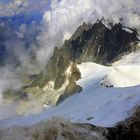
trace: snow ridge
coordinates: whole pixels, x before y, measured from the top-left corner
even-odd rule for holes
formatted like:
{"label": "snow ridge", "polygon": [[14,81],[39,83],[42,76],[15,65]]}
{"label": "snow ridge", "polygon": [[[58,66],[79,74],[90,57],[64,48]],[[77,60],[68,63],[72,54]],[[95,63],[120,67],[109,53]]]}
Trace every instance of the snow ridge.
{"label": "snow ridge", "polygon": [[[76,83],[83,87],[83,91],[79,94],[76,94],[68,98],[58,106],[52,107],[37,115],[25,117],[21,117],[9,120],[0,121],[0,127],[7,127],[16,125],[27,126],[37,123],[41,121],[47,120],[53,117],[60,117],[69,119],[73,122],[86,123],[90,123],[95,125],[105,127],[103,126],[113,127],[117,123],[125,119],[130,116],[133,112],[136,106],[140,105],[140,87],[139,82],[140,84],[140,78],[138,74],[140,73],[140,65],[133,64],[125,65],[115,65],[108,67],[93,63],[83,63],[77,66],[81,72],[82,78]],[[103,79],[108,82],[114,86],[110,88],[106,84],[105,86],[101,85]]]}

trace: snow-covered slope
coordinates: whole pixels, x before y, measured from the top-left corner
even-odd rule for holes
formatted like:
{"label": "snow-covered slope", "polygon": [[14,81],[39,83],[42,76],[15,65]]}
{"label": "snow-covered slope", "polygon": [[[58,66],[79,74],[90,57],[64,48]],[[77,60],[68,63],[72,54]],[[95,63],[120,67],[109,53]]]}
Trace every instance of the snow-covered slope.
{"label": "snow-covered slope", "polygon": [[133,65],[135,66],[129,65],[122,65],[118,66],[112,66],[109,73],[108,73],[102,81],[102,84],[106,86],[121,87],[126,87],[138,85],[140,84],[140,74],[139,76],[140,70],[140,65]]}
{"label": "snow-covered slope", "polygon": [[[136,51],[138,52],[133,52],[128,55],[121,57],[123,58],[113,64],[116,66],[117,65],[130,65],[128,64],[132,65],[136,65],[134,64],[139,65],[140,65],[140,51]],[[140,43],[139,46],[140,48]]]}
{"label": "snow-covered slope", "polygon": [[83,63],[83,64],[78,66],[78,67],[82,73],[82,79],[77,82],[80,85],[84,88],[90,85],[92,85],[98,81],[96,80],[101,78],[100,83],[102,86],[107,87],[126,87],[135,86],[140,84],[140,74],[139,76],[140,70],[140,66],[139,64],[131,65],[133,64],[125,65],[114,65],[110,67],[107,67],[93,63]]}
{"label": "snow-covered slope", "polygon": [[[30,125],[41,121],[46,120],[54,116],[60,117],[67,118],[74,122],[89,123],[100,126],[114,126],[117,122],[121,121],[130,116],[133,112],[136,106],[140,105],[140,86],[138,85],[140,82],[139,80],[140,78],[139,74],[140,70],[140,66],[131,64],[127,65],[105,67],[94,63],[83,63],[77,67],[80,69],[82,77],[83,78],[76,82],[83,87],[83,91],[70,97],[58,106],[50,108],[38,115],[25,117],[16,118],[11,120],[6,120],[0,121],[0,126],[26,125]],[[107,83],[107,85],[114,84],[112,88],[106,88],[106,85],[101,85],[102,82]]]}

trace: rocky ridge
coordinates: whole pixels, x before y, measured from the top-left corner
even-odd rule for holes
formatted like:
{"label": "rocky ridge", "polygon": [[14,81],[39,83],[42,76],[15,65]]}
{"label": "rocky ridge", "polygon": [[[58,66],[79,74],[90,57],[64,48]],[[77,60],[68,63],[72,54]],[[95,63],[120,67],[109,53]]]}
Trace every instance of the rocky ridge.
{"label": "rocky ridge", "polygon": [[[57,103],[59,103],[71,95],[82,90],[75,82],[76,80],[80,79],[80,73],[76,66],[77,63],[88,62],[93,62],[105,65],[110,65],[117,60],[122,56],[136,50],[138,48],[136,47],[135,47],[139,40],[138,37],[136,30],[128,28],[124,28],[120,23],[113,25],[111,29],[107,28],[105,24],[104,25],[101,20],[96,23],[92,25],[93,24],[88,24],[84,23],[79,27],[69,40],[66,40],[61,48],[55,47],[52,57],[49,60],[45,67],[44,71],[40,72],[40,74],[31,76],[30,78],[32,82],[31,83],[28,87],[25,87],[25,89],[37,87],[42,88],[46,85],[51,81],[55,82],[54,83],[54,90],[59,90],[68,79],[68,83],[66,85],[65,90],[61,93],[60,98],[58,96],[58,100]],[[71,75],[67,76],[66,72],[70,65],[72,66],[71,73]]]}

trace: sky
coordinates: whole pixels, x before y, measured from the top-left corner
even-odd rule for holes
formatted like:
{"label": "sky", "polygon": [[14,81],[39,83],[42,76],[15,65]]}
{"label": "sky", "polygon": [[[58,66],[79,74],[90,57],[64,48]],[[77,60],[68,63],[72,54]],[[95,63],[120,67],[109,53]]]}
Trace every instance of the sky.
{"label": "sky", "polygon": [[1,0],[0,3],[0,16],[12,16],[16,14],[24,13],[35,12],[42,12],[49,8],[50,2],[50,0]]}
{"label": "sky", "polygon": [[1,0],[2,2],[7,3],[11,2],[13,0]]}

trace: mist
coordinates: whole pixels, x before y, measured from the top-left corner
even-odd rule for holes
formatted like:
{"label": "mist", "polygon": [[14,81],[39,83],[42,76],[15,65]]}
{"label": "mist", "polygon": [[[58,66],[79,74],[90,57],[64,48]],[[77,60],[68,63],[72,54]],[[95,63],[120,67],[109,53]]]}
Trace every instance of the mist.
{"label": "mist", "polygon": [[60,47],[61,47],[65,39],[69,39],[74,32],[77,28],[79,26],[84,22],[89,23],[94,23],[99,19],[103,18],[104,17],[107,22],[117,23],[120,22],[125,26],[137,29],[139,33],[140,31],[140,1],[138,0],[85,0],[64,0],[58,1],[51,1],[51,6],[50,4],[51,9],[44,12],[43,18],[42,21],[42,31],[38,37],[38,41],[41,47],[36,53],[37,57],[37,59],[40,63],[45,64],[48,60],[52,53],[55,46]]}
{"label": "mist", "polygon": [[[30,14],[34,14],[35,12],[40,11],[43,15],[41,20],[38,25],[34,20],[29,27],[26,23],[21,24],[12,36],[17,36],[18,40],[11,40],[6,42],[7,46],[7,50],[13,50],[12,52],[16,57],[16,59],[20,61],[21,66],[28,68],[30,66],[34,69],[35,64],[30,63],[32,59],[30,58],[32,53],[35,57],[37,63],[39,64],[35,68],[39,67],[43,68],[49,59],[53,52],[55,46],[62,47],[64,40],[70,38],[77,28],[79,26],[84,22],[89,23],[95,23],[99,19],[104,18],[108,24],[109,22],[116,23],[121,22],[125,26],[137,29],[140,33],[140,1],[138,0],[85,0],[52,0],[49,2],[48,0],[38,1],[34,1],[30,0],[22,1],[24,0],[18,1],[14,0],[8,4],[8,10],[1,12],[0,10],[0,15],[4,16],[5,15],[9,14],[8,16],[10,17],[14,15],[21,14],[29,12]],[[30,38],[28,49],[24,46],[26,45],[24,39],[26,40]],[[17,8],[19,8],[20,13],[14,13]],[[22,8],[20,11],[20,5],[25,5]],[[12,10],[13,14],[11,16],[9,11]],[[3,3],[2,7],[4,8],[6,5]],[[39,4],[37,9],[36,4]],[[13,44],[13,46],[10,45]]]}
{"label": "mist", "polygon": [[1,111],[0,116],[0,120],[3,119],[14,117],[17,115],[15,105],[16,107],[16,103],[12,103],[12,101],[5,100],[3,96],[4,96],[3,94],[6,90],[10,89],[11,90],[16,90],[20,88],[21,88],[22,84],[20,80],[19,79],[19,78],[10,66],[6,66],[4,67],[0,67],[0,113]]}

